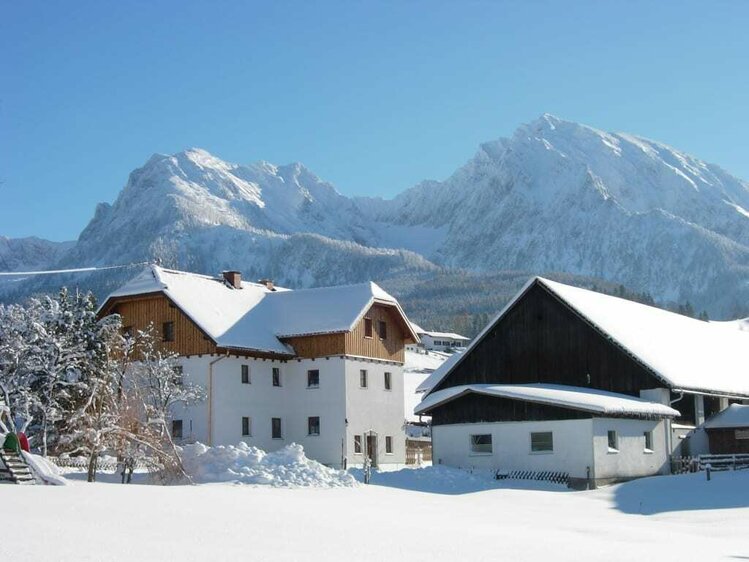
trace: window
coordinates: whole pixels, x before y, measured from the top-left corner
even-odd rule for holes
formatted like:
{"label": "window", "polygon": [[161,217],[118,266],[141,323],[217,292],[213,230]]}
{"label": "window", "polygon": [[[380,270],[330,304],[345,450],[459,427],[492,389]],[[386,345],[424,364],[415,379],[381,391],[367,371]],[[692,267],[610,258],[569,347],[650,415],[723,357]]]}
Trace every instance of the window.
{"label": "window", "polygon": [[373,322],[371,318],[365,318],[364,321],[364,337],[367,338],[372,338],[373,336]]}
{"label": "window", "polygon": [[644,434],[645,445],[644,446],[645,451],[652,452],[653,448],[653,435],[652,431],[645,431]]}
{"label": "window", "polygon": [[749,439],[749,430],[745,429],[735,429],[735,439],[738,440],[745,440]]}
{"label": "window", "polygon": [[162,323],[162,338],[164,342],[172,342],[175,340],[174,327],[174,322],[170,321]]}
{"label": "window", "polygon": [[385,444],[386,454],[393,454],[393,449],[392,436],[386,436],[385,439]]}
{"label": "window", "polygon": [[553,432],[531,432],[531,452],[553,452]]}
{"label": "window", "polygon": [[182,420],[172,420],[172,439],[182,439],[183,435],[183,424]]}
{"label": "window", "polygon": [[392,388],[391,373],[389,372],[385,372],[384,375],[384,386],[385,390],[391,390]]}
{"label": "window", "polygon": [[362,454],[362,436],[360,435],[355,435],[354,438],[354,453],[357,454]]}
{"label": "window", "polygon": [[308,417],[308,435],[312,436],[316,436],[320,435],[320,418],[317,416],[313,417]]}
{"label": "window", "polygon": [[307,388],[319,388],[319,370],[307,370]]}
{"label": "window", "polygon": [[251,436],[251,418],[249,417],[242,417],[242,436]]}
{"label": "window", "polygon": [[175,366],[173,367],[174,377],[174,383],[179,386],[183,386],[183,367],[181,366]]}
{"label": "window", "polygon": [[471,452],[475,454],[490,454],[493,452],[492,443],[492,434],[479,434],[477,435],[471,435],[470,438]]}
{"label": "window", "polygon": [[384,341],[387,337],[387,325],[385,321],[379,321],[378,324],[378,332],[379,338]]}
{"label": "window", "polygon": [[610,452],[618,452],[618,438],[616,430],[610,430],[607,432],[608,442],[608,448]]}
{"label": "window", "polygon": [[282,422],[281,418],[272,418],[272,439],[283,439],[282,432]]}
{"label": "window", "polygon": [[367,388],[368,384],[368,375],[367,370],[362,369],[361,371],[360,369],[360,387],[363,388]]}
{"label": "window", "polygon": [[241,366],[241,383],[244,384],[250,384],[250,374],[249,365],[244,364],[242,365]]}
{"label": "window", "polygon": [[123,327],[123,336],[126,338],[132,338],[134,334],[134,331],[133,326],[127,326]]}
{"label": "window", "polygon": [[281,375],[280,368],[276,367],[272,367],[272,383],[274,387],[281,387]]}

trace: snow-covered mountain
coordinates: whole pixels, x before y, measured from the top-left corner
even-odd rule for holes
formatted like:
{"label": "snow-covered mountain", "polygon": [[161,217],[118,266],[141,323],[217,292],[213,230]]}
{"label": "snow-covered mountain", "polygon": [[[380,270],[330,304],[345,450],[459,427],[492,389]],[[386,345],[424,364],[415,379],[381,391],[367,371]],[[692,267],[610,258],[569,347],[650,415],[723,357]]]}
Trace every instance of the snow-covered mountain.
{"label": "snow-covered mountain", "polygon": [[18,271],[37,270],[60,260],[66,252],[74,246],[75,242],[54,242],[34,237],[12,239],[0,235],[0,271]]}
{"label": "snow-covered mountain", "polygon": [[165,265],[211,273],[228,268],[241,269],[248,278],[270,277],[288,286],[308,286],[376,279],[433,279],[465,269],[477,275],[507,270],[534,273],[564,272],[621,284],[664,301],[687,302],[718,317],[749,313],[749,185],[718,168],[662,144],[626,134],[611,134],[546,115],[518,129],[512,137],[483,144],[475,156],[445,181],[426,181],[391,200],[346,198],[299,163],[280,167],[266,162],[246,166],[227,163],[198,148],[168,156],[156,155],[133,173],[114,204],[100,204],[75,246],[46,263],[58,266],[105,265],[159,258]]}

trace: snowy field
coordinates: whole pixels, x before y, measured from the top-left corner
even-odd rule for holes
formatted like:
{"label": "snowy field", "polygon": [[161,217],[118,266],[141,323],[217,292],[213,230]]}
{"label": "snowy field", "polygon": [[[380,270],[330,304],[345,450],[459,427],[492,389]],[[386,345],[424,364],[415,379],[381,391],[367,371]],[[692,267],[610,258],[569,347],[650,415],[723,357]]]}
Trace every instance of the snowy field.
{"label": "snowy field", "polygon": [[713,482],[705,482],[704,474],[651,478],[590,492],[572,492],[559,488],[519,489],[520,483],[500,483],[440,467],[376,474],[373,485],[342,488],[273,488],[222,483],[172,487],[74,482],[67,486],[0,486],[0,560],[27,561],[54,560],[350,560],[418,560],[441,561],[472,560],[732,560],[749,558],[749,506],[749,472],[714,474]]}

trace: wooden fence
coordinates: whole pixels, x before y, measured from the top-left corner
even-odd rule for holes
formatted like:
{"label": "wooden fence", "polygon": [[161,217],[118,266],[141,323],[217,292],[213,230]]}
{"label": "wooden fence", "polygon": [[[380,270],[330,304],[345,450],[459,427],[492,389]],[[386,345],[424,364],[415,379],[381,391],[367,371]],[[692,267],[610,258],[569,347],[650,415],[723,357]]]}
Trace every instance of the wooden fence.
{"label": "wooden fence", "polygon": [[704,471],[708,465],[715,471],[738,470],[749,469],[749,454],[718,454],[714,455],[703,455],[684,457],[671,457],[671,470],[672,474],[680,474],[692,472]]}

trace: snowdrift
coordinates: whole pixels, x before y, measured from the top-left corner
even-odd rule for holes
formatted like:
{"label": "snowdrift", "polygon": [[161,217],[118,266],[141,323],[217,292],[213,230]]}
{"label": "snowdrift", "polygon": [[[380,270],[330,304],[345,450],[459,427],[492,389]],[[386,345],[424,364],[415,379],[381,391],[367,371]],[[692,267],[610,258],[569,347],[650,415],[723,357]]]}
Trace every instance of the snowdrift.
{"label": "snowdrift", "polygon": [[45,458],[41,456],[25,452],[23,452],[23,457],[31,469],[32,473],[39,480],[45,484],[50,485],[68,485],[67,481],[62,475],[58,467]]}
{"label": "snowdrift", "polygon": [[318,462],[307,458],[301,445],[291,444],[275,452],[269,453],[241,442],[238,446],[225,446],[209,447],[200,443],[182,447],[180,453],[186,473],[199,483],[226,482],[277,487],[315,487],[328,488],[357,486],[356,480],[348,473],[326,467]]}

